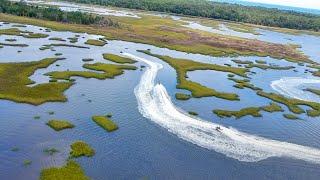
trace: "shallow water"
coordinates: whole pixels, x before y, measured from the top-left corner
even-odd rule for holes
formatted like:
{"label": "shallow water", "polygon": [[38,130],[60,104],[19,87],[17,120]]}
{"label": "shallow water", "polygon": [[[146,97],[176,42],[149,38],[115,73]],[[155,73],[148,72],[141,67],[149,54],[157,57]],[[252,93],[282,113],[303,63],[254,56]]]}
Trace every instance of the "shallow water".
{"label": "shallow water", "polygon": [[[69,145],[76,140],[83,140],[89,143],[96,151],[96,155],[91,158],[81,158],[77,160],[85,170],[87,175],[95,179],[104,179],[108,177],[118,177],[118,179],[137,179],[141,178],[160,179],[245,179],[249,177],[263,179],[317,179],[320,174],[320,168],[318,164],[288,157],[273,157],[253,162],[245,162],[233,157],[229,157],[223,152],[204,148],[185,140],[168,129],[144,116],[139,112],[137,100],[134,93],[134,89],[139,84],[140,79],[147,70],[126,71],[124,75],[111,79],[103,80],[76,78],[76,84],[65,92],[68,101],[64,103],[46,103],[39,106],[17,103],[5,100],[0,101],[0,175],[0,179],[37,179],[42,168],[62,165],[69,154]],[[174,99],[174,93],[179,92],[189,92],[176,89],[176,77],[174,69],[159,59],[137,52],[140,49],[151,49],[152,53],[222,65],[226,63],[236,66],[231,60],[236,58],[220,58],[174,51],[149,45],[118,41],[110,41],[103,47],[84,45],[85,41],[90,38],[99,38],[100,36],[76,33],[81,36],[76,45],[90,46],[90,50],[64,47],[55,47],[55,51],[48,50],[42,51],[38,50],[42,45],[56,42],[47,40],[51,37],[60,37],[66,39],[77,34],[70,32],[45,32],[44,28],[29,25],[25,28],[19,29],[45,33],[51,36],[43,39],[28,39],[21,37],[15,37],[18,43],[27,43],[28,47],[5,47],[0,49],[0,62],[18,62],[38,60],[48,57],[54,57],[54,53],[62,53],[66,60],[58,61],[47,68],[38,70],[30,78],[38,83],[48,82],[49,78],[42,74],[50,71],[77,70],[82,70],[82,58],[93,58],[95,62],[109,62],[102,58],[102,53],[112,53],[120,55],[122,51],[148,60],[163,66],[155,78],[155,82],[161,82],[168,94],[176,107],[184,111],[194,111],[199,113],[199,117],[209,123],[214,123],[226,127],[231,127],[244,133],[274,140],[287,142],[320,149],[320,123],[319,118],[311,118],[301,114],[302,121],[289,121],[284,119],[281,113],[269,113],[263,112],[263,118],[253,118],[249,116],[236,120],[232,118],[219,118],[210,111],[214,109],[225,109],[236,110],[250,106],[261,106],[266,105],[271,101],[255,94],[252,90],[246,89],[241,90],[231,87],[235,84],[227,79],[227,73],[210,71],[196,71],[188,73],[190,79],[217,90],[239,94],[241,101],[228,101],[212,97],[179,101]],[[288,70],[284,71],[253,69],[257,74],[250,75],[252,83],[268,92],[278,92],[271,87],[272,82],[285,77],[294,77],[307,78],[311,77],[311,73],[304,73],[306,66],[301,66],[282,60],[278,60],[267,57],[238,57],[237,59],[253,61],[259,59],[282,66],[294,65],[298,71]],[[319,56],[315,50],[309,50],[305,47],[320,47],[315,36],[294,36],[266,31],[263,37],[268,40],[286,43],[286,36],[290,37],[292,42],[299,42],[302,46],[302,50],[309,55],[316,61]],[[119,125],[120,129],[112,133],[107,133],[91,121],[91,115],[102,115],[110,112],[113,114],[113,119]],[[67,119],[77,126],[73,129],[56,132],[44,125],[51,118]],[[52,156],[44,155],[43,150],[48,147],[58,148],[60,152]],[[23,167],[23,160],[32,160],[31,166]],[[11,27],[13,24],[1,24],[0,29]],[[14,37],[1,35],[0,41]],[[10,150],[14,147],[19,147],[18,153]],[[55,115],[49,115],[47,111],[54,111]],[[37,115],[42,117],[38,120],[32,118]],[[138,67],[145,63],[137,62]],[[194,130],[202,132],[200,128]],[[287,113],[287,108],[282,106]],[[23,52],[17,53],[18,49]]]}

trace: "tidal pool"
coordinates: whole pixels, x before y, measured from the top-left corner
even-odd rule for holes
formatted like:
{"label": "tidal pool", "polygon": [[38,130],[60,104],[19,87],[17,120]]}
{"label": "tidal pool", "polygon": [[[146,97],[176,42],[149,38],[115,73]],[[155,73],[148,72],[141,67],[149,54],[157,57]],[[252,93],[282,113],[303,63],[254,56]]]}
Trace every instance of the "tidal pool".
{"label": "tidal pool", "polygon": [[[160,179],[232,179],[261,178],[302,179],[300,178],[317,179],[320,175],[320,168],[317,157],[313,157],[320,148],[320,123],[319,118],[312,118],[304,114],[299,115],[302,121],[290,121],[285,119],[282,114],[290,112],[287,107],[279,104],[286,111],[273,113],[261,112],[263,116],[258,118],[247,116],[237,120],[233,118],[220,118],[211,112],[215,109],[237,110],[250,106],[266,106],[272,101],[260,96],[250,89],[239,89],[232,87],[235,83],[228,79],[228,73],[212,71],[193,71],[188,73],[189,79],[220,91],[235,93],[239,95],[241,101],[229,101],[213,97],[195,98],[185,101],[179,101],[174,98],[176,92],[191,93],[185,90],[176,89],[176,73],[173,68],[159,59],[136,51],[150,49],[152,53],[202,62],[223,65],[227,63],[235,67],[239,66],[232,59],[250,60],[248,61],[262,60],[281,66],[295,66],[296,72],[292,70],[264,70],[256,68],[250,70],[257,73],[249,75],[251,83],[267,92],[279,93],[271,87],[271,83],[285,77],[311,78],[312,73],[304,73],[308,67],[289,62],[268,57],[213,57],[196,54],[191,54],[142,44],[120,41],[110,41],[104,46],[93,46],[84,44],[89,39],[98,39],[103,37],[95,35],[67,32],[46,32],[46,28],[28,25],[18,29],[47,34],[48,38],[30,39],[19,36],[0,35],[0,43],[10,38],[18,39],[15,43],[29,44],[29,47],[19,47],[5,46],[0,49],[0,62],[24,62],[38,60],[49,57],[55,57],[55,53],[62,53],[60,57],[67,58],[51,65],[47,68],[38,70],[29,78],[38,84],[49,82],[50,78],[43,74],[54,71],[86,70],[81,66],[85,63],[114,63],[103,58],[104,53],[142,58],[163,67],[157,74],[148,74],[154,76],[154,85],[158,92],[166,92],[163,97],[170,99],[179,112],[193,111],[198,113],[202,123],[219,125],[241,131],[244,139],[248,136],[290,143],[312,148],[313,154],[300,154],[302,161],[290,155],[286,157],[276,152],[269,154],[262,151],[263,158],[252,159],[248,156],[236,157],[214,148],[204,147],[194,142],[199,140],[196,135],[191,142],[184,136],[177,134],[175,130],[155,121],[151,117],[141,113],[141,99],[137,99],[134,89],[138,89],[144,84],[141,80],[149,71],[148,67],[133,71],[126,71],[123,75],[110,79],[102,80],[73,77],[75,84],[64,93],[69,100],[63,103],[51,102],[36,106],[4,100],[0,100],[0,179],[38,179],[41,169],[54,166],[62,166],[69,155],[71,143],[79,140],[87,142],[95,151],[95,156],[88,158],[84,157],[76,159],[82,167],[87,175],[93,179],[104,179],[108,177],[116,177],[120,179],[137,179],[141,178]],[[91,119],[92,115],[102,114],[112,113],[112,118],[119,128],[117,131],[109,133],[95,124]],[[320,45],[315,41],[320,39],[312,36],[295,36],[291,35],[294,42],[299,42],[303,51],[316,61],[319,56],[315,51],[305,51],[304,47],[310,47],[314,42],[314,47],[319,49]],[[54,47],[53,49],[39,50],[43,45],[55,42],[48,39],[53,37],[66,39],[78,35],[78,42],[74,43],[64,42],[62,43],[89,47],[89,49],[80,49],[73,47]],[[49,119],[66,119],[76,126],[72,129],[67,129],[60,132],[55,132],[45,125]],[[212,139],[217,132],[204,131],[203,127],[192,121],[195,125],[192,133],[203,133]],[[60,151],[50,156],[43,151],[49,148],[54,148]],[[282,34],[268,31],[264,36],[271,39]],[[14,24],[1,24],[0,29],[11,28]],[[239,152],[245,155],[248,149],[240,147]],[[28,166],[23,165],[24,160],[29,160],[33,163]],[[135,66],[147,65],[142,61],[138,61]],[[82,62],[87,57],[95,60],[88,62]],[[171,127],[182,128],[178,123]],[[18,151],[11,150],[18,147]],[[166,117],[160,119],[166,121]],[[312,151],[308,148],[307,153]],[[33,118],[39,116],[38,120]]]}

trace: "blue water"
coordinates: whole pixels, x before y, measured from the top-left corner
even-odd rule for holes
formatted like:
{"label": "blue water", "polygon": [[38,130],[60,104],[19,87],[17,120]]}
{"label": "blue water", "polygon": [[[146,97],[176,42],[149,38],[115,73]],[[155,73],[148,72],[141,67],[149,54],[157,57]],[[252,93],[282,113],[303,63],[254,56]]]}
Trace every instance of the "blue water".
{"label": "blue water", "polygon": [[315,9],[304,8],[288,6],[278,5],[273,4],[269,4],[254,2],[250,2],[243,0],[213,0],[211,1],[220,2],[224,2],[229,3],[238,4],[246,6],[255,6],[269,8],[273,8],[283,10],[299,12],[306,13],[315,14],[320,15],[320,11],[319,9],[320,7],[315,7]]}
{"label": "blue water", "polygon": [[[242,162],[211,150],[205,149],[185,141],[141,115],[137,107],[137,101],[133,91],[137,85],[144,70],[126,71],[125,74],[112,79],[103,80],[76,78],[76,84],[65,92],[68,101],[64,103],[46,103],[40,106],[36,106],[4,100],[0,100],[0,179],[37,179],[42,168],[63,165],[68,156],[70,144],[76,140],[83,140],[90,144],[96,151],[96,155],[91,158],[82,158],[76,159],[84,169],[87,175],[93,179],[259,179],[317,179],[320,175],[320,169],[319,165],[286,158],[271,158],[257,162]],[[231,60],[235,58],[219,58],[170,50],[149,45],[119,41],[110,41],[103,47],[88,46],[91,49],[81,49],[61,47],[56,47],[54,51],[40,51],[39,46],[54,42],[47,39],[28,39],[21,37],[15,37],[18,43],[25,43],[30,45],[24,48],[14,47],[5,47],[0,50],[0,62],[18,62],[36,60],[48,57],[53,57],[55,53],[62,53],[66,60],[56,62],[45,69],[38,70],[30,78],[38,83],[49,82],[44,73],[56,70],[83,70],[81,58],[93,58],[97,62],[112,63],[102,59],[102,53],[114,53],[120,55],[121,50],[160,63],[165,67],[157,75],[157,80],[165,86],[175,105],[186,111],[197,111],[202,119],[233,127],[244,132],[272,139],[320,148],[320,123],[319,118],[310,118],[304,115],[299,116],[304,120],[298,121],[289,121],[283,118],[281,113],[269,113],[263,112],[263,117],[259,118],[245,117],[237,120],[233,118],[220,118],[212,113],[212,109],[225,109],[236,110],[250,106],[260,106],[267,105],[271,101],[257,95],[249,89],[240,90],[233,87],[234,82],[227,80],[227,73],[210,71],[195,71],[187,73],[190,79],[217,90],[239,94],[241,101],[228,101],[212,97],[179,101],[174,99],[174,93],[179,92],[189,92],[176,89],[176,76],[174,68],[156,58],[135,51],[141,49],[150,49],[153,53],[171,56],[177,58],[185,58],[197,61],[218,64],[222,65],[226,63],[236,66]],[[278,60],[268,57],[237,57],[237,59],[254,61],[260,59],[282,66],[295,65],[298,72],[292,70],[282,71],[253,69],[257,74],[250,75],[252,83],[268,92],[275,92],[270,86],[271,81],[286,77],[310,77],[311,73],[303,73],[307,66],[301,66],[282,60]],[[296,36],[272,32],[263,30],[263,35],[259,36],[262,40],[281,43],[297,43],[302,45],[302,50],[315,61],[319,60],[320,37],[306,35]],[[103,115],[110,112],[113,114],[113,120],[119,125],[120,129],[112,133],[107,133],[90,120],[92,115]],[[53,118],[67,119],[77,126],[73,129],[56,132],[45,125],[48,120]],[[71,32],[45,32],[38,27],[30,26],[20,29],[46,33],[53,37],[69,38],[76,34]],[[88,38],[100,38],[96,35],[80,34],[78,45],[83,45]],[[43,149],[56,147],[60,152],[52,156],[45,155]],[[28,166],[23,166],[23,160],[31,160],[32,164]],[[13,36],[0,36],[0,42],[7,38]],[[12,24],[7,25],[3,24],[0,28],[10,28]],[[14,147],[19,147],[18,153],[10,150]],[[42,116],[38,121],[32,118],[37,115]],[[49,115],[47,111],[54,111],[55,115]],[[18,49],[23,52],[17,54]],[[142,63],[137,63],[138,68]],[[287,108],[282,106],[287,113]]]}

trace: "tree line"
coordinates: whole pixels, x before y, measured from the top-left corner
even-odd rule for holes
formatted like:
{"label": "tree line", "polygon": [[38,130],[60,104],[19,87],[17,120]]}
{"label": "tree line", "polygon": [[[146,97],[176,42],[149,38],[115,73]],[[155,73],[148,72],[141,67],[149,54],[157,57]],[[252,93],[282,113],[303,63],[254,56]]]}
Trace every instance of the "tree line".
{"label": "tree line", "polygon": [[67,12],[63,11],[58,8],[54,7],[46,7],[33,5],[29,5],[22,1],[18,2],[11,2],[7,0],[0,0],[0,13],[5,13],[15,15],[41,19],[68,23],[81,24],[89,25],[90,24],[97,24],[105,26],[117,26],[118,24],[107,18],[101,16],[89,14],[90,13],[85,13],[77,11],[78,12]]}
{"label": "tree line", "polygon": [[304,30],[320,31],[320,16],[311,14],[275,9],[260,7],[252,7],[234,4],[222,3],[214,2],[206,0],[67,0],[65,1],[73,2],[114,6],[118,7],[163,12],[173,13],[185,15],[196,16],[241,22],[267,26],[279,27],[286,28]]}

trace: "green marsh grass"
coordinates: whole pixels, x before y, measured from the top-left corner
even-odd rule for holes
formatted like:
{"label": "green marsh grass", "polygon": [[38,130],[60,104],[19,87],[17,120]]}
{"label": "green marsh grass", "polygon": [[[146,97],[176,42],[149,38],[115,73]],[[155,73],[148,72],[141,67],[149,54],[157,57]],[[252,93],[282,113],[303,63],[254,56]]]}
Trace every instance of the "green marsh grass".
{"label": "green marsh grass", "polygon": [[40,174],[40,180],[89,180],[90,178],[86,176],[84,171],[79,164],[72,160],[68,160],[65,166],[59,167],[54,167],[43,169]]}
{"label": "green marsh grass", "polygon": [[26,86],[34,83],[29,78],[36,70],[41,68],[45,68],[57,61],[60,58],[49,58],[38,61],[27,62],[11,63],[0,63],[0,84],[1,82],[0,91],[0,99],[4,99],[11,100],[16,102],[33,104],[34,105],[39,105],[46,102],[57,101],[66,101],[66,97],[64,96],[63,92],[70,87],[73,83],[65,82],[57,82],[38,84],[34,86]]}
{"label": "green marsh grass", "polygon": [[106,60],[112,61],[113,62],[122,64],[126,63],[130,63],[131,64],[136,62],[136,61],[129,58],[124,57],[113,54],[105,53],[104,55],[103,53],[103,58]]}
{"label": "green marsh grass", "polygon": [[106,42],[98,40],[92,39],[88,39],[85,43],[85,44],[97,46],[103,46],[107,43]]}
{"label": "green marsh grass", "polygon": [[94,155],[95,153],[94,149],[91,148],[90,145],[83,141],[77,141],[70,145],[71,148],[70,157],[75,158],[77,158],[83,156],[90,157]]}
{"label": "green marsh grass", "polygon": [[95,123],[107,131],[110,132],[117,130],[118,128],[117,124],[116,124],[110,119],[105,116],[93,116],[92,119]]}
{"label": "green marsh grass", "polygon": [[69,122],[65,120],[49,120],[46,124],[50,127],[56,131],[60,131],[66,129],[74,128],[75,126]]}

